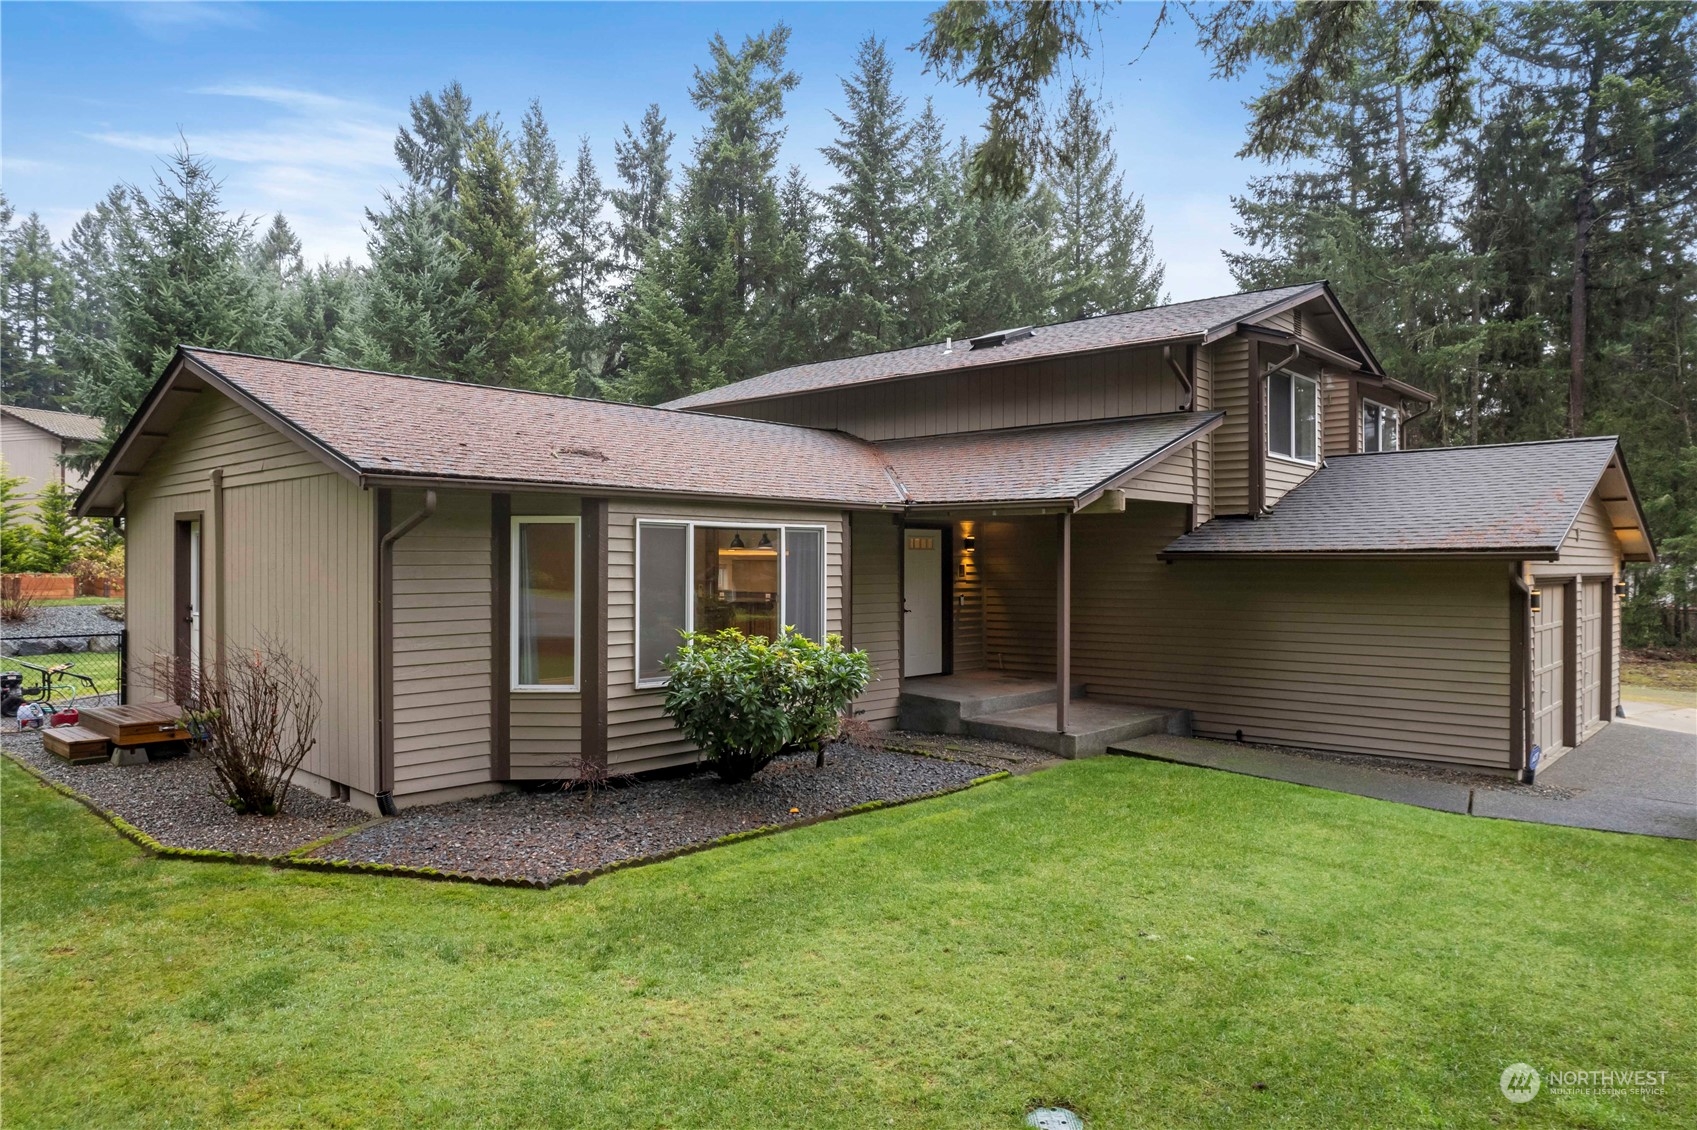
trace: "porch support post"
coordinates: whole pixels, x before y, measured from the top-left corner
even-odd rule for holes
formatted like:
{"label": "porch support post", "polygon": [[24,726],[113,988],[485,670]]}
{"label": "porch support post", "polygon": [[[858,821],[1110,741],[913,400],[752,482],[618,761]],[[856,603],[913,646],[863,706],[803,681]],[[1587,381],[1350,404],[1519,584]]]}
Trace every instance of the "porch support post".
{"label": "porch support post", "polygon": [[1067,731],[1071,677],[1071,603],[1072,514],[1069,509],[1060,515],[1058,524],[1059,544],[1058,550],[1057,619],[1057,683],[1056,728],[1059,734]]}

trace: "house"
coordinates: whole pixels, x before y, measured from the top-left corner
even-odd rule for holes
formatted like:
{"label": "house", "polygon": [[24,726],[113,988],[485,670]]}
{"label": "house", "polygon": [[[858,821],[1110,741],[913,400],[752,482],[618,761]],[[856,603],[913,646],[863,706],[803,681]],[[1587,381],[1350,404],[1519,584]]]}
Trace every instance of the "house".
{"label": "house", "polygon": [[81,495],[78,512],[126,519],[130,653],[196,659],[216,644],[274,635],[317,672],[326,699],[319,740],[299,779],[368,808],[430,803],[568,775],[581,756],[629,773],[683,763],[696,753],[662,714],[663,661],[681,627],[838,632],[870,654],[879,675],[855,709],[879,727],[917,718],[968,728],[971,687],[1006,707],[995,724],[1066,752],[1090,752],[1126,718],[1156,717],[1199,734],[1522,773],[1586,739],[1614,715],[1618,677],[1617,578],[1622,560],[1653,560],[1653,547],[1614,438],[1472,448],[1398,450],[1405,427],[1433,398],[1385,373],[1325,283],[1223,297],[781,370],[651,408],[182,348]]}
{"label": "house", "polygon": [[50,483],[58,482],[73,490],[79,490],[87,481],[87,473],[68,467],[64,459],[81,452],[87,443],[99,440],[103,435],[102,422],[95,417],[73,413],[0,404],[0,458],[4,458],[6,473],[25,479],[19,490],[22,495],[33,496]]}

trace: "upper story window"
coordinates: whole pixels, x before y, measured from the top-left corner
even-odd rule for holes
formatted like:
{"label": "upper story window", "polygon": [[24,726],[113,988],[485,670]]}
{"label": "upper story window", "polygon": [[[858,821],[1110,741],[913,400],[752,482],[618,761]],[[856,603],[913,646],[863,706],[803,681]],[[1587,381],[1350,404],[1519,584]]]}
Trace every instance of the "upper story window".
{"label": "upper story window", "polygon": [[1395,408],[1366,401],[1362,406],[1362,420],[1361,424],[1362,450],[1366,452],[1395,451],[1399,446],[1399,413]]}
{"label": "upper story window", "polygon": [[636,685],[662,686],[666,678],[664,661],[677,646],[682,629],[708,632],[734,627],[749,635],[775,637],[783,624],[817,641],[825,635],[825,528],[817,526],[708,525],[685,521],[641,520],[637,526],[636,629]]}
{"label": "upper story window", "polygon": [[567,691],[577,690],[579,622],[579,550],[577,518],[548,516],[516,516],[512,518],[511,637],[511,685],[514,690]]}
{"label": "upper story window", "polygon": [[1317,456],[1317,383],[1311,379],[1280,371],[1268,375],[1268,452],[1273,455],[1313,464]]}

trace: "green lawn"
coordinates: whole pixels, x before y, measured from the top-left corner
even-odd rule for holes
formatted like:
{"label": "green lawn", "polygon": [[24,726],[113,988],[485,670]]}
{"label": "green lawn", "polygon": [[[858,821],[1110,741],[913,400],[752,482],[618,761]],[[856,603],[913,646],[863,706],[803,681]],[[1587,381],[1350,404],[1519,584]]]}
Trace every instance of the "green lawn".
{"label": "green lawn", "polygon": [[60,663],[70,662],[74,673],[86,675],[94,680],[95,688],[91,691],[79,680],[56,680],[54,686],[54,703],[62,704],[69,700],[72,690],[80,697],[96,694],[110,694],[118,692],[119,658],[117,651],[104,652],[54,653],[0,659],[0,666],[23,675],[25,689],[39,686],[42,678],[40,671],[22,665],[28,663],[40,668],[47,668]]}
{"label": "green lawn", "polygon": [[[1107,757],[712,851],[544,893],[148,859],[76,805],[4,766],[4,1103],[8,1127],[309,1126],[1017,1127],[1034,1101],[1070,1102],[1097,1127],[1680,1126],[1697,1125],[1696,845],[1460,817],[1185,767]],[[1497,1091],[1502,1068],[1521,1059],[1543,1069],[1669,1071],[1660,1097],[1539,1097],[1513,1107]]]}

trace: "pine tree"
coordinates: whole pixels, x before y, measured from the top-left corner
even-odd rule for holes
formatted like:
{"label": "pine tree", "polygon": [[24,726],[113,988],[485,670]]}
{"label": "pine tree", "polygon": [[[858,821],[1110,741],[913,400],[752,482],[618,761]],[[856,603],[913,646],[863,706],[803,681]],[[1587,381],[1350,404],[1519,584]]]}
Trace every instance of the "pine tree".
{"label": "pine tree", "polygon": [[561,325],[552,301],[550,276],[540,259],[529,207],[521,200],[518,168],[511,142],[492,124],[481,118],[472,125],[457,186],[459,214],[447,241],[459,260],[459,284],[476,294],[465,323],[469,337],[480,346],[475,359],[469,359],[455,376],[476,382],[523,388],[556,388],[563,367],[560,353]]}
{"label": "pine tree", "polygon": [[75,493],[57,479],[46,485],[37,495],[35,501],[35,529],[29,560],[33,572],[63,573],[93,542],[93,533],[88,523],[73,516]]}
{"label": "pine tree", "polygon": [[841,80],[848,115],[832,114],[840,136],[821,151],[839,178],[825,193],[830,224],[821,271],[826,294],[823,314],[827,349],[842,356],[877,351],[903,344],[908,313],[902,308],[914,270],[913,260],[917,220],[912,171],[913,126],[905,119],[905,101],[894,92],[892,67],[882,41],[870,36],[859,45],[853,76]]}
{"label": "pine tree", "polygon": [[452,205],[459,197],[458,181],[464,166],[474,124],[471,100],[455,80],[445,86],[439,96],[426,92],[410,102],[411,128],[400,128],[394,147],[396,158],[412,185]]}
{"label": "pine tree", "polygon": [[623,128],[623,138],[615,143],[616,169],[620,186],[611,190],[609,196],[619,219],[614,238],[620,265],[629,275],[642,265],[647,245],[661,235],[671,199],[670,149],[676,135],[668,129],[658,104],[649,105],[635,133],[627,123]]}
{"label": "pine tree", "polygon": [[87,366],[76,377],[76,401],[86,411],[102,417],[113,435],[123,426],[181,344],[259,353],[271,353],[277,342],[277,325],[258,277],[249,265],[252,225],[245,217],[226,214],[209,164],[184,148],[176,150],[150,196],[136,188],[129,193],[129,221],[120,228],[115,334],[110,342],[91,344]]}
{"label": "pine tree", "polygon": [[[952,235],[954,261],[960,274],[952,320],[970,334],[1045,321],[1055,304],[1056,255],[1053,246],[1055,199],[1048,187],[1040,183],[1024,196],[973,196],[964,192]],[[969,183],[972,153],[964,143],[955,155],[953,176],[960,185]]]}
{"label": "pine tree", "polygon": [[130,228],[129,190],[117,185],[94,208],[79,218],[60,251],[66,292],[55,353],[74,390],[76,375],[92,367],[95,354],[111,346],[116,340],[121,268],[117,253]]}
{"label": "pine tree", "polygon": [[22,490],[27,479],[10,473],[4,461],[0,457],[0,571],[11,573],[33,571],[35,566],[37,528],[32,517],[32,498]]}
{"label": "pine tree", "polygon": [[1073,83],[1055,123],[1055,154],[1053,168],[1046,179],[1056,198],[1055,233],[1060,272],[1054,316],[1061,321],[1107,312],[1147,307],[1160,303],[1164,268],[1155,255],[1142,199],[1127,193],[1112,148],[1112,130],[1103,126],[1100,113],[1081,82]]}
{"label": "pine tree", "polygon": [[555,272],[560,290],[566,352],[571,367],[570,390],[586,395],[592,394],[606,361],[606,336],[600,323],[609,301],[611,277],[614,269],[613,226],[601,217],[607,199],[587,137],[581,138],[572,173],[561,193],[561,203],[555,223],[555,242],[559,249]]}
{"label": "pine tree", "polygon": [[3,240],[0,244],[0,319],[0,364],[8,402],[28,406],[57,409],[69,391],[69,381],[56,351],[62,333],[60,323],[68,296],[68,283],[49,232],[37,214],[32,213],[14,228],[10,222],[11,207],[0,198],[5,214]]}
{"label": "pine tree", "polygon": [[302,253],[302,244],[283,214],[279,212],[273,216],[271,224],[259,241],[256,250],[256,261],[278,279],[286,283],[296,278],[306,269]]}
{"label": "pine tree", "polygon": [[901,337],[903,344],[934,342],[961,335],[962,288],[965,265],[956,260],[956,234],[965,195],[958,168],[951,160],[941,120],[929,98],[914,124],[912,137],[913,253],[901,305],[905,316]]}

